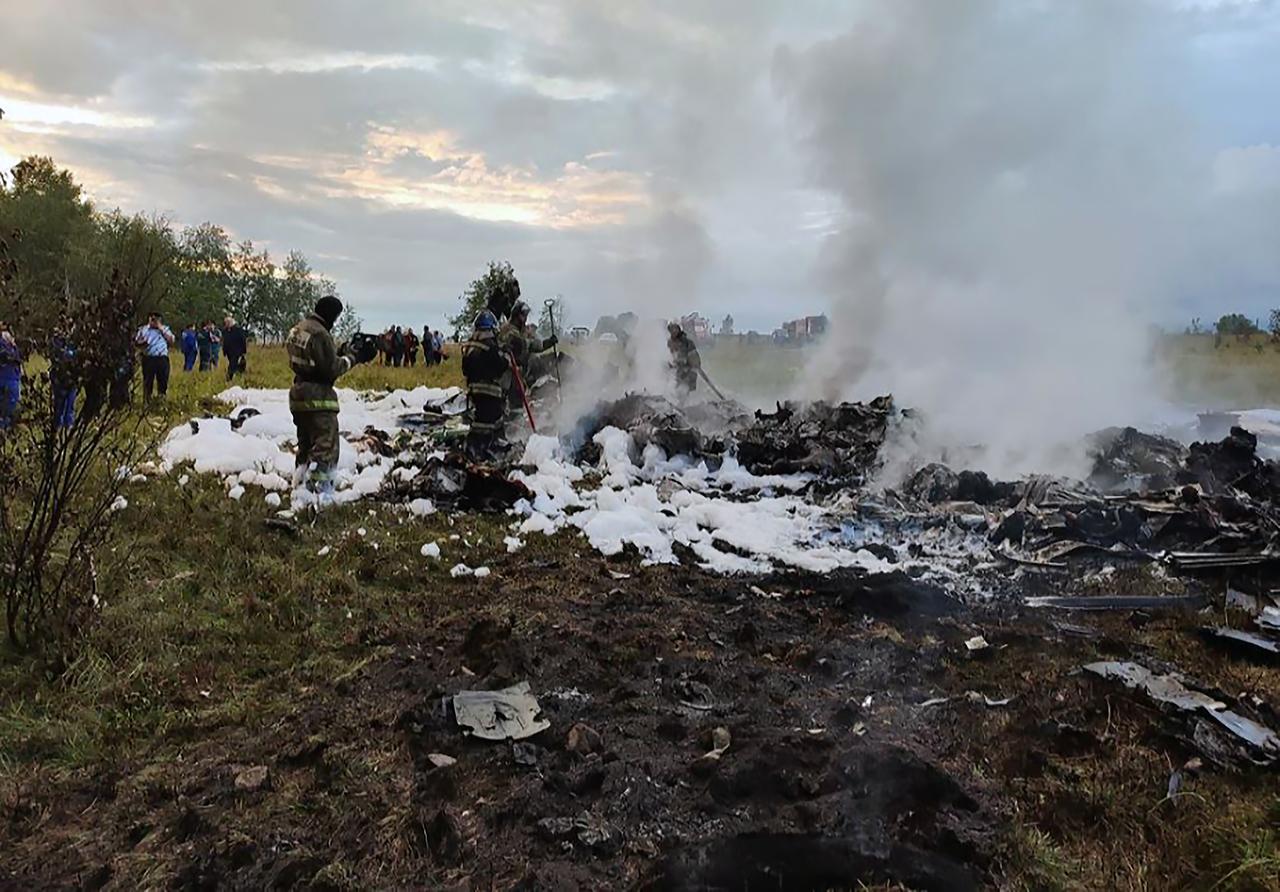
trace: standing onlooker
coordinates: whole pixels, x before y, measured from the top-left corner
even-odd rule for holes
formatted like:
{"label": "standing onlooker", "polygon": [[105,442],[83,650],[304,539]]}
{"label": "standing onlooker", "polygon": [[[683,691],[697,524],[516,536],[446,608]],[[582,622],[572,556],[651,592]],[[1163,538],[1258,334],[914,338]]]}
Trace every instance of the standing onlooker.
{"label": "standing onlooker", "polygon": [[69,320],[63,317],[50,340],[49,351],[50,367],[49,371],[54,425],[58,428],[71,428],[75,420],[75,407],[77,396],[76,351],[66,334],[70,327]]}
{"label": "standing onlooker", "polygon": [[411,327],[404,330],[404,340],[407,365],[411,367],[416,366],[419,342],[416,334]]}
{"label": "standing onlooker", "polygon": [[436,364],[441,363],[446,359],[444,351],[444,338],[442,330],[437,330],[432,334],[433,342],[433,350]]}
{"label": "standing onlooker", "polygon": [[199,360],[199,371],[204,372],[211,368],[212,347],[210,337],[211,321],[206,320],[197,330],[197,344]]}
{"label": "standing onlooker", "polygon": [[234,318],[229,315],[225,317],[222,335],[222,346],[228,360],[227,379],[229,383],[237,373],[244,373],[246,369],[247,339],[245,332],[236,322]]}
{"label": "standing onlooker", "polygon": [[221,332],[211,320],[208,324],[209,331],[211,358],[211,368],[216,368],[219,362],[222,344]]}
{"label": "standing onlooker", "polygon": [[400,367],[403,363],[405,351],[405,344],[402,330],[399,325],[392,328],[391,341],[392,363],[394,367]]}
{"label": "standing onlooker", "polygon": [[183,372],[191,372],[195,366],[199,350],[194,321],[185,327],[180,338],[180,345],[184,358]]}
{"label": "standing onlooker", "polygon": [[383,366],[389,366],[391,354],[391,329],[389,326],[386,331],[379,335],[377,340],[377,344],[379,352],[379,363]]}
{"label": "standing onlooker", "polygon": [[22,358],[20,350],[6,322],[0,321],[0,432],[11,427],[16,416],[21,395]]}
{"label": "standing onlooker", "polygon": [[158,391],[158,395],[162,398],[166,397],[170,373],[169,350],[175,339],[169,328],[163,324],[161,314],[154,312],[149,314],[147,325],[139,329],[134,341],[142,350],[142,373],[144,402],[152,399],[153,389]]}

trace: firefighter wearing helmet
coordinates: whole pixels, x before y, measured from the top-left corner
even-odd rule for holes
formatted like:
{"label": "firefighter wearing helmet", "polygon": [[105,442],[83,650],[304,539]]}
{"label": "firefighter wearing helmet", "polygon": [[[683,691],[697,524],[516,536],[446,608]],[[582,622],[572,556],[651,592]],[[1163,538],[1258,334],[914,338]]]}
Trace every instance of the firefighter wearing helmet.
{"label": "firefighter wearing helmet", "polygon": [[506,410],[507,392],[505,384],[510,375],[510,357],[499,342],[499,325],[497,317],[491,310],[486,309],[477,314],[470,339],[462,346],[462,369],[466,380],[470,418],[470,427],[466,445],[468,453],[476,460],[488,460],[494,458],[503,445],[504,421]]}

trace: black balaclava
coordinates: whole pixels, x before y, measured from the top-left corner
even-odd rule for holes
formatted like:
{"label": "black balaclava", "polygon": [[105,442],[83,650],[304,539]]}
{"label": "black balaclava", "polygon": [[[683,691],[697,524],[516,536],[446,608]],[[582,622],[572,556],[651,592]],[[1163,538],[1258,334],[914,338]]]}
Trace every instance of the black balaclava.
{"label": "black balaclava", "polygon": [[332,329],[343,309],[343,305],[340,300],[331,294],[320,299],[315,305],[314,312],[324,323],[327,329]]}

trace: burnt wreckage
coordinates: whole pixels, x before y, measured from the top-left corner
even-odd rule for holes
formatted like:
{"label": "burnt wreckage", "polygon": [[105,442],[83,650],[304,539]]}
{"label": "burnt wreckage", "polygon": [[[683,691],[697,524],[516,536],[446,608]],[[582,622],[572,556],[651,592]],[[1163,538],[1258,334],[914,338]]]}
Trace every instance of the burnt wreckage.
{"label": "burnt wreckage", "polygon": [[[1222,625],[1222,614],[1195,630],[1208,645],[1260,666],[1280,661],[1280,605],[1272,597],[1280,578],[1280,463],[1259,457],[1257,437],[1235,426],[1221,440],[1190,445],[1124,427],[1100,431],[1086,443],[1093,465],[1084,481],[1036,475],[1016,481],[994,480],[981,471],[954,470],[940,463],[926,463],[889,490],[871,485],[890,460],[898,468],[915,447],[923,420],[897,408],[889,395],[866,403],[787,402],[754,414],[731,400],[679,406],[657,395],[633,394],[598,405],[562,440],[580,465],[595,466],[602,460],[596,434],[609,426],[627,431],[638,453],[650,446],[716,467],[732,458],[753,475],[805,475],[807,497],[840,521],[845,546],[864,548],[902,570],[888,576],[911,586],[933,578],[957,605],[1016,604],[1033,614],[1051,611],[1194,611],[1217,606],[1226,591],[1236,629]],[[1120,685],[1163,711],[1166,734],[1226,770],[1280,765],[1280,718],[1272,706],[1250,695],[1231,696],[1207,682],[1186,678],[1175,665],[1120,662],[1081,665],[1081,672],[1104,685]],[[389,485],[395,497],[424,496],[465,509],[504,510],[529,493],[499,470],[451,456],[429,460],[415,477]],[[1080,592],[1080,579],[1110,579],[1116,568],[1145,565],[1164,582],[1153,592]],[[1092,635],[1088,627],[1059,625]]]}

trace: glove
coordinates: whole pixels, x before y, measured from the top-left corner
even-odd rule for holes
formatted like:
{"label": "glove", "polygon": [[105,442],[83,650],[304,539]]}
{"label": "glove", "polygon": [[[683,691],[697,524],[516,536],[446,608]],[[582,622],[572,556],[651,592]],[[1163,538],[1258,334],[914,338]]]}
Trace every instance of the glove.
{"label": "glove", "polygon": [[543,341],[544,349],[549,349],[555,347],[558,343],[558,337],[554,333]]}

